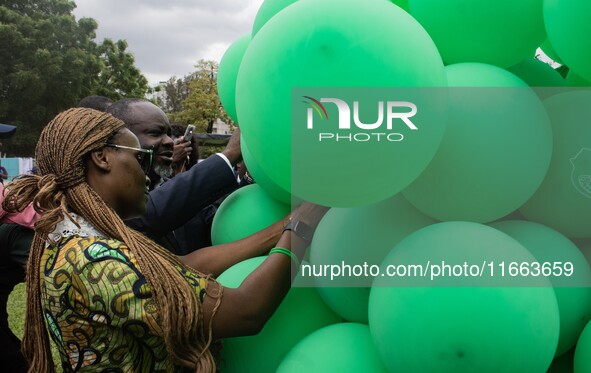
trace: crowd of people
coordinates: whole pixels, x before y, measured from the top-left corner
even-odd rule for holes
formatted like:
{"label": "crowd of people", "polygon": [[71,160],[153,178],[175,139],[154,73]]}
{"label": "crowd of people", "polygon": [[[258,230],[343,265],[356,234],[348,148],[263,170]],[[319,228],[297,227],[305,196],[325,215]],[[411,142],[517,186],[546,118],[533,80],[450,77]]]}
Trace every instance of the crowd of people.
{"label": "crowd of people", "polygon": [[[257,334],[286,295],[315,228],[327,208],[305,202],[282,220],[242,240],[217,246],[211,244],[210,231],[213,218],[222,199],[242,185],[253,182],[241,161],[239,128],[233,134],[224,150],[200,162],[197,141],[182,138],[183,129],[171,125],[165,112],[145,99],[125,99],[114,102],[98,95],[82,99],[78,107],[61,112],[43,129],[35,150],[37,173],[20,175],[10,182],[3,191],[0,237],[2,247],[2,341],[12,347],[3,351],[2,361],[14,372],[55,372],[50,350],[50,339],[57,346],[63,371],[178,371],[215,372],[221,338]],[[5,303],[13,287],[25,278],[26,273],[27,305],[24,338],[21,344],[8,327]],[[225,288],[215,280],[226,269],[246,259],[269,254],[267,258],[237,289]]]}

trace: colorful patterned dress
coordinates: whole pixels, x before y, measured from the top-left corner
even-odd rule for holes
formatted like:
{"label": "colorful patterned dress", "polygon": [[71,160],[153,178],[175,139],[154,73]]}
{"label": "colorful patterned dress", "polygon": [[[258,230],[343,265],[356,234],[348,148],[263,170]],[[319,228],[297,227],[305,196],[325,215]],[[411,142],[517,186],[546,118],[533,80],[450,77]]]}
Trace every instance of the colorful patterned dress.
{"label": "colorful patterned dress", "polygon": [[[91,227],[80,230],[72,223],[63,221],[56,229],[60,238],[57,243],[46,247],[41,260],[41,303],[50,336],[57,345],[60,352],[63,370],[67,372],[159,372],[171,367],[175,371],[182,371],[181,367],[174,367],[168,358],[159,321],[156,304],[151,291],[138,267],[136,259],[125,244],[116,240],[103,237]],[[179,266],[179,270],[199,295],[199,299],[203,301],[207,284],[206,280]]]}

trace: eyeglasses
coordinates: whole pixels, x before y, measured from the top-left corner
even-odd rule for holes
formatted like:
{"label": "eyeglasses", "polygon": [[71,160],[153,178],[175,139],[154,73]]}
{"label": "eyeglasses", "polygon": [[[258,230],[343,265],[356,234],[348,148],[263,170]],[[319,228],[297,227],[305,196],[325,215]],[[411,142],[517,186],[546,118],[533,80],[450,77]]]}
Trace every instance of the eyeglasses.
{"label": "eyeglasses", "polygon": [[137,160],[140,165],[143,172],[147,175],[150,171],[152,167],[153,155],[154,151],[151,149],[145,149],[125,146],[121,145],[113,144],[106,144],[105,146],[136,151],[137,152],[135,155]]}

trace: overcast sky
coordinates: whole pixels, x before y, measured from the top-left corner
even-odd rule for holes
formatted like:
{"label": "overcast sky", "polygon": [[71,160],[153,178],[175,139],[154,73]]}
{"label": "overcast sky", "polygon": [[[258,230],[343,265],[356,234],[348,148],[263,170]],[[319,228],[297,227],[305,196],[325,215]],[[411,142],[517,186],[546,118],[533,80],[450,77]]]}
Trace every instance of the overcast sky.
{"label": "overcast sky", "polygon": [[134,54],[137,65],[152,86],[173,76],[181,77],[193,71],[193,67],[199,59],[210,59],[219,61],[230,44],[241,36],[250,32],[257,11],[263,0],[75,0],[77,7],[74,11],[76,18],[87,17],[94,18],[98,23],[96,42],[100,42],[106,37],[114,40],[125,39],[129,45],[128,50]]}

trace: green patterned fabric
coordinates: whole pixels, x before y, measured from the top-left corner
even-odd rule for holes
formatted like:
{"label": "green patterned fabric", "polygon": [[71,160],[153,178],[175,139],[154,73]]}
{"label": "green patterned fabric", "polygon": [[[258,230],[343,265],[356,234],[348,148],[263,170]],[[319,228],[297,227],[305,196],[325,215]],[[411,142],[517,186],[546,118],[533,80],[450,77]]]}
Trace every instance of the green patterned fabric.
{"label": "green patterned fabric", "polygon": [[[157,307],[150,288],[138,267],[136,259],[125,244],[116,240],[99,237],[82,237],[73,235],[45,248],[41,262],[41,300],[47,327],[50,335],[60,352],[63,370],[69,372],[154,372],[165,371],[169,368],[180,372],[183,368],[171,366],[162,336]],[[202,303],[208,281],[183,268],[178,269],[195,289]]]}

